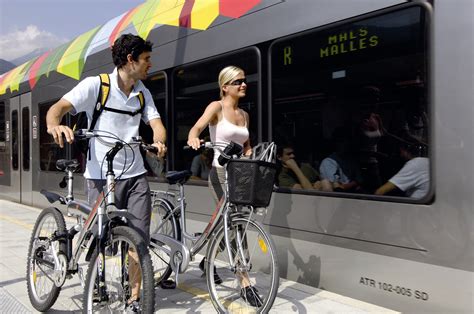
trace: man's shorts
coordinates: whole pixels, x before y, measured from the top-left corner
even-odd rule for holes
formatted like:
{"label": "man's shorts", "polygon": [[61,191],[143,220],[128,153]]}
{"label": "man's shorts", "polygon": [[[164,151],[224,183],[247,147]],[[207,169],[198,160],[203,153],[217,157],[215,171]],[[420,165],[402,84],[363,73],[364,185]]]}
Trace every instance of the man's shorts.
{"label": "man's shorts", "polygon": [[[118,209],[127,209],[129,213],[133,216],[128,219],[128,224],[141,235],[147,244],[149,243],[149,239],[151,211],[151,204],[150,189],[145,174],[135,177],[116,181],[115,190],[115,203]],[[86,179],[86,194],[90,205],[94,206],[100,192],[102,192],[107,180],[93,179]]]}

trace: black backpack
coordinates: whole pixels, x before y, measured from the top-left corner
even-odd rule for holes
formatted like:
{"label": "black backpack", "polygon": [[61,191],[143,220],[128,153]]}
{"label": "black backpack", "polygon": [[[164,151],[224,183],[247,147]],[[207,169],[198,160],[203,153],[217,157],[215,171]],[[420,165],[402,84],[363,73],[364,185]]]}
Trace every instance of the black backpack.
{"label": "black backpack", "polygon": [[[97,121],[103,110],[105,110],[123,114],[128,114],[134,116],[143,112],[145,103],[144,98],[142,91],[141,90],[137,96],[140,103],[140,109],[132,112],[128,111],[121,110],[113,108],[105,107],[110,91],[110,79],[109,75],[104,73],[99,75],[100,81],[100,87],[97,100],[95,109],[93,113],[92,120],[90,125],[87,129],[90,131],[94,130]],[[73,131],[82,128],[86,128],[87,122],[87,116],[85,112],[80,112],[77,121],[73,127]],[[89,140],[85,141],[80,141],[76,142],[76,148],[81,152],[89,155],[90,160],[90,151]]]}

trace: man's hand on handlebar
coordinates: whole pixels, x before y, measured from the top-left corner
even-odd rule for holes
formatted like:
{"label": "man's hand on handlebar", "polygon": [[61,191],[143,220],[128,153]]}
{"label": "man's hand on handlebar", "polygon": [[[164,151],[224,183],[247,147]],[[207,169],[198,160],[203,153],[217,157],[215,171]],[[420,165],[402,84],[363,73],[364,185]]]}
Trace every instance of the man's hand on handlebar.
{"label": "man's hand on handlebar", "polygon": [[52,135],[53,138],[55,143],[57,144],[62,148],[64,147],[64,143],[63,136],[63,134],[65,139],[70,145],[74,140],[74,133],[70,127],[63,125],[58,125],[53,127],[48,128],[47,133],[51,135]]}
{"label": "man's hand on handlebar", "polygon": [[167,149],[166,145],[163,142],[159,141],[161,142],[156,142],[151,145],[157,148],[157,152],[156,153],[159,158],[163,158],[166,155]]}

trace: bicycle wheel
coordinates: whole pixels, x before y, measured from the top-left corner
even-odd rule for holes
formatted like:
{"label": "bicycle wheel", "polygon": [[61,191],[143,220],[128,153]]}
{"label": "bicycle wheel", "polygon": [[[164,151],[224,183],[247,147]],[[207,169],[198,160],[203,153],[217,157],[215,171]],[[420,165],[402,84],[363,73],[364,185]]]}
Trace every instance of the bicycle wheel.
{"label": "bicycle wheel", "polygon": [[[150,230],[150,234],[165,234],[179,241],[181,240],[181,233],[179,221],[171,212],[172,204],[166,200],[156,199],[152,207]],[[172,272],[170,264],[170,256],[161,248],[170,249],[169,247],[151,238],[150,243],[150,254],[153,266],[155,285],[159,285],[164,280],[168,279]]]}
{"label": "bicycle wheel", "polygon": [[[138,306],[143,313],[150,313],[154,311],[154,297],[153,274],[152,266],[148,250],[141,236],[131,228],[123,226],[119,226],[111,230],[110,240],[107,241],[105,249],[105,260],[101,259],[98,249],[96,248],[89,263],[88,273],[85,284],[85,292],[83,302],[84,313],[108,313],[123,312],[128,307],[128,303],[132,300],[138,300]],[[98,290],[98,269],[103,261],[105,264],[105,287],[101,287],[102,293]],[[139,260],[134,268],[132,264],[135,258]]]}
{"label": "bicycle wheel", "polygon": [[[269,235],[258,222],[243,218],[233,218],[229,232],[231,243],[231,250],[236,267],[232,270],[224,239],[224,228],[220,229],[210,244],[207,253],[206,277],[212,302],[216,310],[221,313],[259,312],[267,313],[275,300],[279,284],[278,265],[275,246]],[[216,284],[214,275],[216,271],[221,280],[222,284]],[[247,266],[244,266],[243,260],[247,262]]]}
{"label": "bicycle wheel", "polygon": [[[42,312],[50,309],[57,299],[59,295],[67,267],[64,254],[66,247],[64,242],[55,241],[51,242],[46,241],[56,232],[63,233],[66,231],[66,227],[64,217],[58,209],[50,207],[43,210],[40,214],[36,221],[32,234],[28,251],[27,266],[27,274],[26,278],[28,295],[31,303],[35,309]],[[62,256],[61,260],[63,268],[63,272],[54,269],[54,259],[53,251],[57,254]]]}

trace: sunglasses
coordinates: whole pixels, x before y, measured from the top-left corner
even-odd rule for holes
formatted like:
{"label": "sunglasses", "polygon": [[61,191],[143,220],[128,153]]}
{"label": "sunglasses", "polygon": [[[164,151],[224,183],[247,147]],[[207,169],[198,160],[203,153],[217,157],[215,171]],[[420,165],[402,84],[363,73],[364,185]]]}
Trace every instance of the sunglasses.
{"label": "sunglasses", "polygon": [[237,79],[229,83],[228,84],[228,85],[239,86],[243,84],[243,83],[247,84],[247,79],[245,78],[241,79]]}

